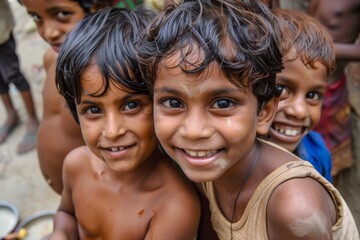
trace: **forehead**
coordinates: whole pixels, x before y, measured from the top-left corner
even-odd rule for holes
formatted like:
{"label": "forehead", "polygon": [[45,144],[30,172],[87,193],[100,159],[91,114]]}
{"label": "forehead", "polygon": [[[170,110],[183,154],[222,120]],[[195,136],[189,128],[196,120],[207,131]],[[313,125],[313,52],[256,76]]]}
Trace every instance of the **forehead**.
{"label": "forehead", "polygon": [[194,66],[187,62],[188,65],[183,65],[179,66],[178,57],[174,55],[167,58],[160,62],[154,87],[154,93],[160,93],[171,92],[189,97],[194,97],[196,98],[203,94],[211,96],[217,94],[228,92],[234,92],[251,94],[247,89],[241,89],[230,81],[224,73],[216,61],[211,62],[206,69],[197,74],[191,74],[184,72],[183,67],[186,70],[191,70]]}
{"label": "forehead", "polygon": [[277,74],[276,78],[276,82],[279,83],[281,82],[284,83],[292,84],[294,87],[297,86],[297,88],[310,89],[316,88],[325,90],[327,79],[327,69],[322,63],[318,61],[314,62],[314,66],[307,65],[298,57],[295,59],[290,59],[284,60],[284,68],[281,72]]}
{"label": "forehead", "polygon": [[93,93],[98,91],[102,91],[104,87],[104,84],[105,80],[100,70],[97,65],[93,64],[91,64],[81,73],[80,80],[82,90],[88,93]]}
{"label": "forehead", "polygon": [[82,7],[81,6],[77,1],[69,0],[21,0],[22,4],[26,7],[28,12],[49,11],[53,10],[54,9],[67,9],[72,10],[83,11]]}

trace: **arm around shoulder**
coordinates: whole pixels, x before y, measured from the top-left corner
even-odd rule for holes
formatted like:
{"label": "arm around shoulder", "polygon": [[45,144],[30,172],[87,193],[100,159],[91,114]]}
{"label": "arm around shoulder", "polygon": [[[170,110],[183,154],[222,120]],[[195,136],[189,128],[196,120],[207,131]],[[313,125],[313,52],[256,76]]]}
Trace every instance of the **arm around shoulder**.
{"label": "arm around shoulder", "polygon": [[53,50],[52,48],[48,48],[45,53],[43,57],[43,61],[44,67],[46,71],[47,73],[49,69],[49,68],[55,64],[57,59],[58,53]]}
{"label": "arm around shoulder", "polygon": [[360,44],[346,44],[336,43],[334,44],[336,57],[337,60],[352,61],[360,61]]}
{"label": "arm around shoulder", "polygon": [[323,239],[332,239],[332,226],[336,220],[336,211],[334,203],[330,196],[322,185],[312,178],[296,178],[287,181],[278,186],[274,191],[269,201],[267,211],[268,235],[270,239],[282,240],[289,239],[304,239],[308,240]]}

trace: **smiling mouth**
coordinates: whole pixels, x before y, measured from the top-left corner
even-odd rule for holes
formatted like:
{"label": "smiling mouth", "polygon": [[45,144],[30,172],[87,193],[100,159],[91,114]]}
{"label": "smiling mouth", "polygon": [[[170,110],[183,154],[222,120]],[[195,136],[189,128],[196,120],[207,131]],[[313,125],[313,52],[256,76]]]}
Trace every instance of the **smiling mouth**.
{"label": "smiling mouth", "polygon": [[305,132],[307,128],[306,127],[298,128],[284,127],[278,126],[274,124],[271,127],[273,130],[280,134],[284,135],[288,137],[293,137],[301,135]]}
{"label": "smiling mouth", "polygon": [[133,147],[135,144],[133,144],[131,145],[118,147],[114,147],[104,148],[102,149],[112,152],[117,152],[122,151],[129,148]]}
{"label": "smiling mouth", "polygon": [[211,157],[218,153],[220,151],[218,150],[210,150],[212,151],[206,150],[197,151],[193,150],[183,149],[183,150],[185,153],[187,155],[194,158],[206,158]]}

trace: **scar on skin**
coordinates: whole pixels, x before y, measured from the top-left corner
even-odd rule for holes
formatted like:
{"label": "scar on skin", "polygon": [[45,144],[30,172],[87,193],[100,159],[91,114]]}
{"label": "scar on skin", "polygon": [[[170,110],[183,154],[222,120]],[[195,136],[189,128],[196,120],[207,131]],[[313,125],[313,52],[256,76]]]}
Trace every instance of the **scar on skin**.
{"label": "scar on skin", "polygon": [[294,234],[295,235],[299,237],[303,237],[310,233],[314,233],[317,232],[321,234],[323,234],[327,232],[324,222],[320,216],[320,215],[315,212],[314,212],[307,218],[299,219],[294,222],[293,224],[289,224],[288,227]]}
{"label": "scar on skin", "polygon": [[144,213],[144,209],[143,209],[138,212],[138,216],[141,217]]}

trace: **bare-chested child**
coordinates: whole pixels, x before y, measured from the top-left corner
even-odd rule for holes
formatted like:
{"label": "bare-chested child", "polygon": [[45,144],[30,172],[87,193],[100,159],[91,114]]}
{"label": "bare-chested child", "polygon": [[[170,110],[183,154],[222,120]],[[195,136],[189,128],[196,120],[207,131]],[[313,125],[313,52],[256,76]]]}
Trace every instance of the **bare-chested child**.
{"label": "bare-chested child", "polygon": [[170,6],[153,20],[137,49],[142,72],[153,93],[155,131],[160,142],[167,154],[177,162],[189,179],[197,182],[198,189],[209,199],[212,224],[220,239],[254,239],[258,240],[273,239],[280,240],[299,239],[359,239],[354,220],[345,202],[336,189],[315,170],[311,164],[278,147],[256,137],[267,133],[275,115],[277,102],[275,87],[275,76],[282,68],[282,57],[277,44],[277,36],[272,26],[276,24],[274,16],[264,4],[256,0],[197,0],[181,2],[177,7]]}
{"label": "bare-chested child", "polygon": [[86,146],[82,146],[71,151],[64,161],[63,174],[64,188],[59,208],[55,217],[55,229],[51,239],[62,236],[66,239],[76,239],[78,233],[80,239],[170,239],[189,240],[195,238],[200,216],[200,206],[196,192],[189,180],[176,169],[169,158],[161,153],[155,133],[153,123],[152,99],[142,79],[133,45],[153,15],[141,9],[131,12],[124,9],[112,8],[99,11],[86,17],[68,36],[63,44],[59,54],[56,75],[57,84],[60,92],[65,98],[75,118],[79,121]]}
{"label": "bare-chested child", "polygon": [[69,110],[66,106],[65,101],[56,90],[55,77],[56,58],[57,58],[59,49],[63,42],[67,33],[87,14],[110,4],[109,0],[45,0],[21,0],[27,11],[33,19],[40,35],[51,47],[46,52],[44,56],[44,65],[46,72],[46,77],[43,88],[43,113],[38,132],[38,139],[37,148],[40,166],[43,175],[48,183],[54,191],[60,194],[62,190],[62,184],[61,171],[64,159],[67,153],[73,149],[84,144],[79,125],[74,120]]}
{"label": "bare-chested child", "polygon": [[331,156],[320,134],[313,131],[312,130],[320,120],[322,104],[326,88],[326,84],[329,76],[335,69],[335,53],[331,37],[325,27],[314,18],[304,13],[292,10],[284,10],[277,8],[273,12],[275,13],[278,23],[276,31],[280,38],[279,45],[283,58],[284,69],[276,75],[276,87],[280,94],[279,102],[274,120],[269,130],[268,140],[281,146],[292,152],[301,158],[310,162],[320,174],[332,183],[331,169],[332,165]]}

